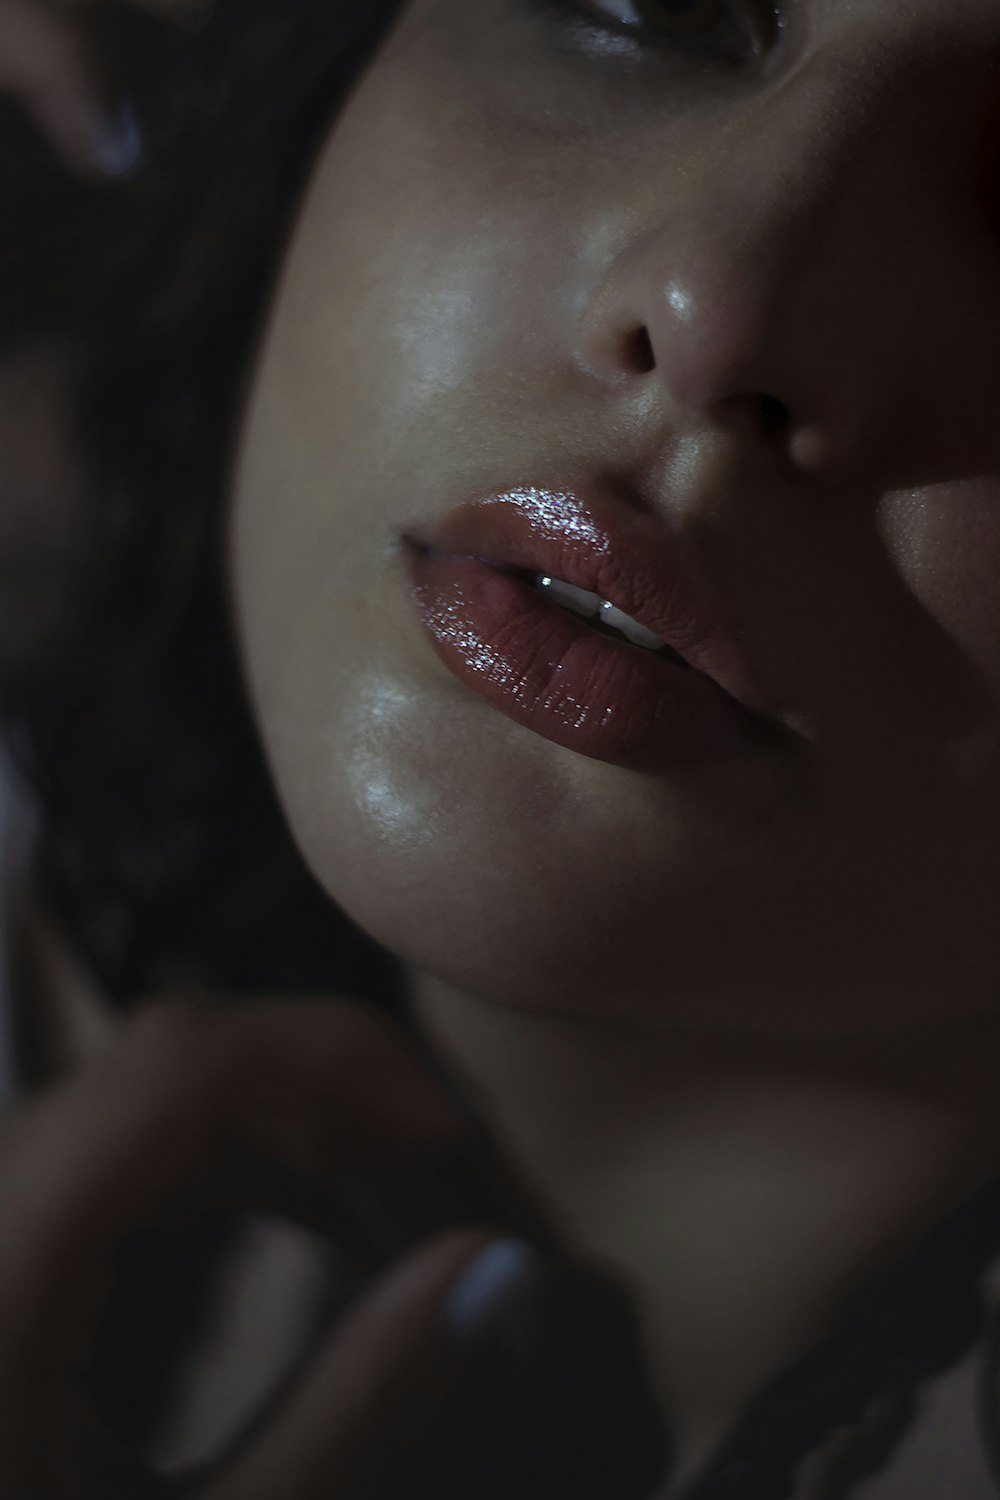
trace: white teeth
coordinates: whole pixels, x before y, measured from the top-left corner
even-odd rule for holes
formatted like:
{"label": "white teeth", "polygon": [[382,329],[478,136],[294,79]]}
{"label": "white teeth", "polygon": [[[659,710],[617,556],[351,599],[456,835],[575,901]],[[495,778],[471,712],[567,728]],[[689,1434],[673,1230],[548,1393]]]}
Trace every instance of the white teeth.
{"label": "white teeth", "polygon": [[650,650],[660,650],[666,648],[666,642],[608,601],[602,600],[598,594],[584,590],[548,575],[539,575],[537,585],[540,590],[550,596],[554,602],[585,618],[599,616],[603,623],[619,632],[632,643]]}
{"label": "white teeth", "polygon": [[605,624],[619,631],[633,643],[651,650],[662,649],[666,644],[662,639],[608,601],[604,601],[601,606],[600,617]]}
{"label": "white teeth", "polygon": [[548,593],[556,602],[582,617],[589,618],[597,615],[603,605],[599,595],[576,587],[547,575],[540,575],[537,586],[544,592]]}

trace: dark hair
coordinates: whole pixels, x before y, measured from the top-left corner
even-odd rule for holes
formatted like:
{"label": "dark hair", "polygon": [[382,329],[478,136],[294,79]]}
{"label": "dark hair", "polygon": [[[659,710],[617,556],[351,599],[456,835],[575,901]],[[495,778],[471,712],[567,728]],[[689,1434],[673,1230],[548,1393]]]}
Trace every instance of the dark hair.
{"label": "dark hair", "polygon": [[45,660],[16,706],[13,738],[42,802],[39,874],[45,896],[103,984],[120,1004],[166,984],[202,984],[232,989],[346,989],[385,1000],[394,993],[395,965],[334,909],[306,871],[284,827],[256,741],[230,636],[221,560],[228,472],[247,374],[281,251],[319,138],[398,6],[397,0],[347,6],[331,0],[218,0],[206,22],[187,32],[117,8],[101,16],[94,49],[139,119],[148,146],[144,164],[131,183],[88,188],[49,168],[29,148],[14,214],[26,251],[14,277],[23,290],[20,323],[60,320],[75,329],[82,352],[80,415],[95,498],[87,567]]}

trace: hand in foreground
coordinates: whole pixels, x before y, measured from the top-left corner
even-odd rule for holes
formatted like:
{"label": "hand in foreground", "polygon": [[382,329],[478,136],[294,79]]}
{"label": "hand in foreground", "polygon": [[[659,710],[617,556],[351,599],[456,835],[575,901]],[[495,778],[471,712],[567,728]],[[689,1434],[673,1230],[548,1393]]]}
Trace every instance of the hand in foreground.
{"label": "hand in foreground", "polygon": [[[155,1005],[128,1025],[119,1044],[79,1074],[13,1114],[0,1137],[0,1461],[5,1500],[148,1500],[174,1492],[169,1483],[144,1469],[109,1432],[88,1400],[81,1378],[113,1252],[123,1235],[203,1178],[213,1163],[241,1146],[281,1163],[289,1145],[320,1126],[324,1150],[344,1168],[398,1149],[447,1149],[461,1140],[460,1120],[384,1027],[354,1005],[287,1001],[204,1013],[189,1005]],[[468,1312],[470,1279],[463,1276],[491,1244],[485,1232],[464,1229],[439,1236],[406,1258],[353,1310],[274,1417],[233,1458],[183,1494],[205,1500],[345,1500],[376,1494],[384,1466],[415,1435],[461,1365],[456,1310]]]}
{"label": "hand in foreground", "polygon": [[[127,115],[109,113],[91,68],[79,27],[79,15],[87,10],[90,0],[0,0],[0,93],[14,98],[23,106],[58,155],[77,170],[114,176],[129,172],[137,163],[142,148],[135,123]],[[196,17],[203,8],[197,0],[125,0],[129,4],[169,20]]]}

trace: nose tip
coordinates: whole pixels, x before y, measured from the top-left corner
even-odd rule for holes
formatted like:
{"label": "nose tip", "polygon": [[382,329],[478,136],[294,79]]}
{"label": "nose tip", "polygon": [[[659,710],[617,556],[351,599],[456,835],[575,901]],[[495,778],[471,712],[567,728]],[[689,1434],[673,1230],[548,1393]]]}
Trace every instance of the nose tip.
{"label": "nose tip", "polygon": [[590,335],[581,346],[581,364],[590,376],[612,386],[629,388],[641,398],[666,401],[673,425],[729,431],[782,448],[794,465],[809,472],[830,464],[837,447],[831,420],[818,409],[810,410],[805,384],[779,367],[773,325],[778,314],[748,269],[745,276],[714,269],[702,253],[689,276],[674,274],[642,298],[622,299],[618,313],[598,314]]}
{"label": "nose tip", "polygon": [[761,356],[767,337],[766,292],[759,282],[711,263],[716,257],[702,249],[688,274],[671,276],[658,294],[648,298],[647,313],[650,323],[650,343],[658,366],[676,405],[687,412],[710,412],[752,405],[774,418],[779,408],[787,413],[785,400],[764,384]]}
{"label": "nose tip", "polygon": [[629,212],[633,230],[593,291],[578,332],[576,362],[596,380],[634,398],[634,406],[681,430],[736,431],[810,471],[842,461],[877,423],[877,409],[889,401],[916,335],[900,308],[942,243],[943,230],[914,222],[929,192],[909,149],[913,132],[926,129],[926,102],[902,66],[866,81],[868,104],[860,109],[855,53],[833,51],[807,63],[757,103],[752,116],[733,116],[679,166],[671,160],[644,178]]}

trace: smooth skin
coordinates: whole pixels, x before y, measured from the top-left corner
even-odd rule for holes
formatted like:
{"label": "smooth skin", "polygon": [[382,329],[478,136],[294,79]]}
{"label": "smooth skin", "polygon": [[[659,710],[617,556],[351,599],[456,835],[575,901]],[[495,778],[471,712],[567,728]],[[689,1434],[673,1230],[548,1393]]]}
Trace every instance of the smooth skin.
{"label": "smooth skin", "polygon": [[[689,1469],[712,1448],[751,1393],[819,1338],[847,1295],[1000,1166],[997,1099],[1000,866],[1000,243],[997,236],[998,18],[993,0],[797,0],[756,66],[732,66],[732,25],[766,20],[768,7],[706,5],[699,43],[665,41],[669,7],[591,1],[581,11],[620,21],[612,34],[520,0],[415,0],[330,133],[293,239],[249,407],[234,490],[233,569],[237,616],[260,724],[294,833],[328,891],[411,967],[418,1012],[517,1164],[576,1242],[622,1266],[638,1289],[665,1405]],[[478,495],[530,484],[556,490],[595,486],[658,513],[709,583],[754,666],[760,705],[780,734],[768,745],[638,774],[577,756],[504,719],[447,674],[421,633],[405,588],[398,538]],[[629,16],[645,16],[657,41],[621,32]]]}

